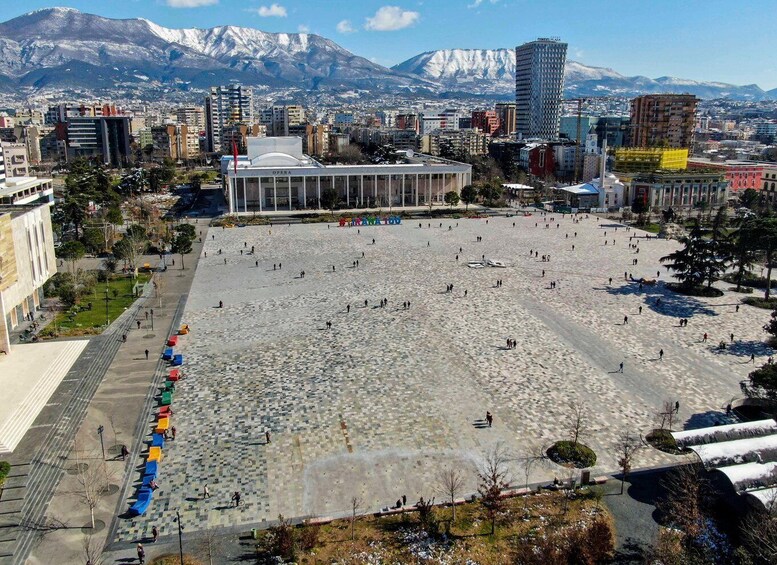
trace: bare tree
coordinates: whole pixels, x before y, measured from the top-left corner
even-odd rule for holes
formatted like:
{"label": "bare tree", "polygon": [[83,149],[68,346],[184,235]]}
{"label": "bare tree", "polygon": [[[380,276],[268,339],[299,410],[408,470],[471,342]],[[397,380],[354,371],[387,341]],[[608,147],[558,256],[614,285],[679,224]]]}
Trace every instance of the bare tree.
{"label": "bare tree", "polygon": [[703,508],[709,489],[708,482],[702,475],[697,464],[687,464],[677,466],[662,479],[661,483],[667,495],[657,503],[657,507],[665,514],[669,521],[684,532],[684,539],[686,546],[693,540],[697,539],[706,526],[706,522],[703,518]]}
{"label": "bare tree", "polygon": [[[536,454],[530,453],[520,459],[523,465],[525,481],[525,488],[528,492],[529,485],[529,481],[532,469],[538,465],[543,466],[549,461],[545,453],[545,449],[540,448]],[[524,498],[524,511],[528,510],[528,493]]]}
{"label": "bare tree", "polygon": [[765,511],[755,510],[749,512],[740,525],[740,532],[742,537],[743,545],[753,558],[755,563],[777,563],[777,496],[773,495],[766,505],[769,510]]}
{"label": "bare tree", "polygon": [[450,501],[452,510],[452,522],[455,523],[456,519],[456,509],[455,500],[463,491],[465,484],[462,471],[453,467],[440,472],[438,479],[438,486],[440,493],[444,495],[446,499]]}
{"label": "bare tree", "polygon": [[96,538],[90,533],[84,535],[82,543],[82,554],[85,560],[88,565],[106,565],[106,560],[104,552],[104,542],[101,540]]}
{"label": "bare tree", "polygon": [[663,404],[661,409],[656,414],[659,425],[659,429],[664,430],[673,430],[674,419],[679,411],[679,401],[666,400]]}
{"label": "bare tree", "polygon": [[206,559],[209,565],[213,565],[215,559],[217,555],[220,544],[220,540],[216,533],[212,528],[208,527],[200,534],[197,544],[197,549],[199,554]]}
{"label": "bare tree", "polygon": [[636,453],[644,447],[644,443],[641,438],[628,432],[623,432],[619,438],[618,451],[619,456],[618,463],[622,471],[620,495],[624,493],[624,485],[632,466],[633,459]]}
{"label": "bare tree", "polygon": [[351,516],[351,540],[353,541],[355,538],[355,522],[357,514],[361,508],[362,504],[362,500],[357,496],[353,496],[351,500],[352,513]]}
{"label": "bare tree", "polygon": [[569,404],[570,410],[569,432],[572,443],[576,447],[580,438],[587,433],[587,422],[589,415],[586,405],[581,401],[574,401]]}
{"label": "bare tree", "polygon": [[158,304],[161,309],[162,306],[162,296],[165,291],[167,281],[165,276],[161,273],[156,273],[154,277],[153,284],[154,289],[156,297],[158,300]]}
{"label": "bare tree", "polygon": [[[104,461],[100,461],[95,465],[90,465],[79,460],[77,449],[74,449],[76,456],[76,465],[77,473],[76,478],[79,484],[79,488],[76,493],[79,497],[89,509],[91,528],[95,529],[95,523],[94,510],[98,506],[109,486],[110,476]],[[100,459],[99,455],[91,458],[94,459]]]}
{"label": "bare tree", "polygon": [[479,482],[478,491],[481,497],[480,501],[491,524],[491,534],[494,535],[497,516],[502,512],[505,502],[501,495],[502,490],[509,486],[508,473],[508,463],[510,459],[507,451],[501,444],[496,444],[485,456],[481,468],[478,473]]}

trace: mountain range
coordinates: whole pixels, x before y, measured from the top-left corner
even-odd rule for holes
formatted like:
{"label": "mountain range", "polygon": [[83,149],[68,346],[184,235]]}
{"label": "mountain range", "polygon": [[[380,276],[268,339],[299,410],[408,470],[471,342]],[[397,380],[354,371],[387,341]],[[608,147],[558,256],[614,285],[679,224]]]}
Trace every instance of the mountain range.
{"label": "mountain range", "polygon": [[[450,49],[423,53],[389,69],[350,52],[327,38],[309,33],[270,33],[251,28],[223,26],[206,29],[169,29],[144,19],[110,19],[68,8],[47,8],[26,14],[0,24],[0,90],[11,92],[23,86],[41,92],[66,89],[94,91],[128,88],[141,92],[163,88],[183,91],[203,89],[232,81],[270,88],[295,87],[310,90],[331,90],[354,89],[382,92],[415,92],[429,95],[460,94],[508,97],[514,90],[515,53],[509,49],[479,50]],[[721,83],[692,81],[667,77],[626,77],[611,69],[588,66],[569,60],[566,66],[566,96],[629,96],[657,92],[689,92],[704,98],[726,97],[743,100],[777,99],[777,89],[767,92],[754,85],[738,86]]]}

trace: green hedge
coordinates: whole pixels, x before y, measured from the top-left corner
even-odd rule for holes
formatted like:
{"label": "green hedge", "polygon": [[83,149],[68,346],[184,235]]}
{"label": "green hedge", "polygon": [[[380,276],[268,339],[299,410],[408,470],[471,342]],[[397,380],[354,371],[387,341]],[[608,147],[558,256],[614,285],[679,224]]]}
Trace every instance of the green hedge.
{"label": "green hedge", "polygon": [[11,467],[9,463],[5,461],[0,461],[0,485],[1,487],[5,479],[8,475]]}

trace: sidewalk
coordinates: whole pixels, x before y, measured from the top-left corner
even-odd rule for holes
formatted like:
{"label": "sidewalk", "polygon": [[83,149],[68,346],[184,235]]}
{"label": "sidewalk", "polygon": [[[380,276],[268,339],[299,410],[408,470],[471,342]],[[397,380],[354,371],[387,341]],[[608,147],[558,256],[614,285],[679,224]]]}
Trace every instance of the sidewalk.
{"label": "sidewalk", "polygon": [[[62,465],[66,472],[59,483],[46,511],[47,520],[63,520],[66,527],[42,532],[26,563],[85,563],[84,541],[91,532],[96,544],[110,544],[108,537],[114,518],[125,510],[123,497],[128,478],[132,482],[147,427],[149,403],[156,391],[156,383],[163,375],[167,364],[161,361],[161,354],[168,336],[183,311],[183,306],[195,272],[202,245],[195,239],[192,251],[186,258],[187,270],[168,266],[166,273],[156,273],[154,277],[162,277],[160,296],[152,289],[149,297],[136,302],[125,343],[121,343],[121,332],[116,332],[112,339],[119,342],[118,350],[94,396],[69,452]],[[95,529],[91,530],[89,507],[83,496],[85,490],[80,483],[84,476],[104,483],[95,508]],[[100,438],[97,431],[103,425],[102,435],[106,458],[104,475]],[[120,451],[123,444],[131,451],[125,462],[121,460]],[[79,476],[76,466],[85,464],[89,468]],[[22,555],[16,555],[14,563],[23,563]],[[149,349],[148,361],[144,352]],[[141,322],[139,330],[136,320]]]}

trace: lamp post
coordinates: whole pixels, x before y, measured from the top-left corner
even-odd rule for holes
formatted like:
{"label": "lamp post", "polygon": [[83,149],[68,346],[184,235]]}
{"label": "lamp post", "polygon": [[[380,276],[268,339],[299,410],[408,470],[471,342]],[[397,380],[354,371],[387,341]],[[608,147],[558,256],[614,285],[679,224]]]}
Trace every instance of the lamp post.
{"label": "lamp post", "polygon": [[109,291],[106,285],[105,294],[105,307],[106,321],[106,325],[107,327],[110,323],[109,316],[109,305],[108,307],[109,299]]}
{"label": "lamp post", "polygon": [[154,329],[154,310],[150,308],[151,329],[153,331]]}
{"label": "lamp post", "polygon": [[179,511],[176,511],[176,520],[178,524],[179,551],[180,559],[180,565],[184,565],[184,561],[182,543],[182,533],[183,527],[181,523],[180,515]]}
{"label": "lamp post", "polygon": [[105,460],[105,454],[103,437],[104,427],[103,425],[99,425],[97,429],[97,432],[100,439],[102,454],[103,460]]}

